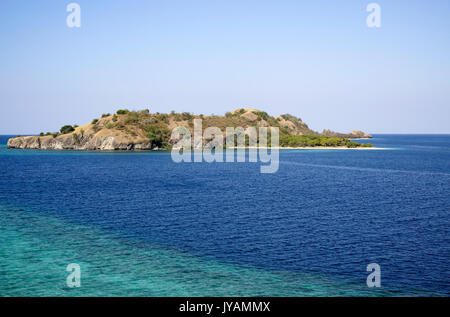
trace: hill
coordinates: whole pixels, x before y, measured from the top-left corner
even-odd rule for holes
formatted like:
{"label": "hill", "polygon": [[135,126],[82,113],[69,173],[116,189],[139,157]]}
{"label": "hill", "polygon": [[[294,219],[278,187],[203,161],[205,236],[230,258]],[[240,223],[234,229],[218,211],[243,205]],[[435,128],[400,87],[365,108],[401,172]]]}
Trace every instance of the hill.
{"label": "hill", "polygon": [[327,130],[322,133],[314,132],[301,119],[289,114],[274,117],[261,110],[241,108],[227,113],[223,116],[210,115],[212,116],[196,115],[187,112],[181,113],[172,112],[168,114],[158,113],[151,113],[147,110],[138,111],[118,110],[116,114],[105,114],[89,123],[83,126],[75,126],[67,125],[63,127],[56,133],[42,133],[38,136],[19,136],[8,140],[8,148],[31,149],[75,150],[151,150],[170,149],[174,142],[171,138],[171,132],[175,127],[183,126],[193,132],[193,119],[202,119],[202,129],[213,126],[225,131],[225,127],[278,127],[280,131],[280,146],[289,147],[323,146],[342,147],[350,147],[369,146],[350,141],[349,138],[371,137],[363,132],[358,131],[347,134],[337,133]]}

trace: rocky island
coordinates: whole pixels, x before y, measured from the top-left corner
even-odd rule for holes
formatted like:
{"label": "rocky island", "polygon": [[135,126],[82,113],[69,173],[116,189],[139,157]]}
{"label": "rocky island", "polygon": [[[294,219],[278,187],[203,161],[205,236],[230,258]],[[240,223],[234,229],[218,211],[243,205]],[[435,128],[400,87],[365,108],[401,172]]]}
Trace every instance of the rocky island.
{"label": "rocky island", "polygon": [[181,113],[172,112],[168,114],[160,113],[152,113],[148,110],[135,111],[119,110],[114,114],[104,114],[100,117],[83,126],[64,125],[59,132],[51,133],[41,133],[37,136],[20,136],[8,139],[7,148],[26,149],[59,150],[97,150],[104,151],[127,150],[153,150],[170,149],[174,142],[171,138],[171,132],[174,128],[182,126],[193,132],[193,119],[202,119],[204,129],[208,127],[217,127],[224,131],[226,127],[278,127],[280,132],[280,147],[300,148],[305,147],[328,147],[345,148],[373,147],[370,143],[363,144],[350,141],[355,138],[370,138],[371,136],[361,131],[356,131],[346,134],[325,130],[321,133],[312,130],[301,119],[289,114],[273,117],[262,111],[246,108],[241,108],[220,116],[212,115],[208,116],[191,114],[187,112]]}

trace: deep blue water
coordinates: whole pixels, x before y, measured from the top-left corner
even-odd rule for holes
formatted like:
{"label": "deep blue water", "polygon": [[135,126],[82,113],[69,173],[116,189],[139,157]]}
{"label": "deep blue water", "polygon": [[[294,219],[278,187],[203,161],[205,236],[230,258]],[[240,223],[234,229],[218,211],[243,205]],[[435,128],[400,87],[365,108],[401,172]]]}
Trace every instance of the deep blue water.
{"label": "deep blue water", "polygon": [[[280,168],[276,174],[260,174],[260,163],[173,163],[168,152],[108,153],[64,151],[9,150],[5,147],[7,136],[0,136],[0,227],[4,228],[0,245],[0,295],[65,295],[63,286],[53,291],[47,290],[61,268],[62,284],[65,276],[64,257],[77,259],[108,281],[130,274],[120,285],[99,293],[83,293],[83,286],[71,295],[259,295],[425,295],[450,295],[450,135],[376,135],[370,142],[387,150],[284,150],[280,152]],[[381,266],[382,291],[365,287],[367,265],[374,262]],[[201,283],[191,270],[205,266],[214,266],[214,276]],[[150,265],[157,257],[159,267],[171,265],[170,273],[161,274],[157,281],[143,283],[157,270]],[[48,275],[28,274],[27,281],[18,281],[18,277],[30,271],[30,262],[37,263],[42,270],[49,269]],[[231,278],[229,274],[237,270],[245,270],[249,284],[261,279],[259,288]],[[101,272],[102,261],[110,257],[114,263],[114,272]],[[286,280],[284,273],[302,280],[298,284]],[[131,293],[127,286],[131,280],[138,284]],[[26,289],[32,279],[40,279],[32,289]],[[62,261],[54,268],[50,268],[52,261]]]}

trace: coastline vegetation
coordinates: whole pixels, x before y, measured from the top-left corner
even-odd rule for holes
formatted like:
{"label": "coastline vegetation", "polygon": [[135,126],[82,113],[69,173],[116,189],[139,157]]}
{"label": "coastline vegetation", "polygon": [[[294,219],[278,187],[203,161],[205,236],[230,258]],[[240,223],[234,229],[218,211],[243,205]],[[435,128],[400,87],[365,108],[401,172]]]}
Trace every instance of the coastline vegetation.
{"label": "coastline vegetation", "polygon": [[[167,114],[157,112],[152,114],[148,109],[137,111],[125,109],[118,109],[115,114],[106,113],[102,114],[100,119],[96,118],[91,121],[90,130],[96,133],[102,129],[115,130],[134,138],[145,138],[152,143],[153,147],[161,149],[169,149],[171,145],[170,138],[172,129],[176,126],[183,126],[193,132],[194,119],[202,119],[202,126],[203,130],[209,127],[216,127],[223,131],[228,127],[253,127],[270,126],[279,128],[279,146],[292,148],[313,147],[332,147],[361,148],[373,147],[371,143],[363,143],[353,142],[348,135],[328,136],[311,130],[301,119],[289,114],[273,117],[266,112],[247,108],[242,108],[231,112],[227,112],[224,116],[212,115],[197,115],[187,112],[178,113],[173,111]],[[39,136],[56,136],[74,133],[81,133],[80,137],[84,136],[84,129],[79,130],[77,125],[64,125],[59,132],[49,133],[40,132]],[[269,134],[266,146],[271,146],[271,138]],[[248,135],[245,142],[248,146]]]}
{"label": "coastline vegetation", "polygon": [[279,142],[281,147],[346,147],[350,148],[365,147],[372,147],[372,143],[367,143],[363,144],[354,142],[347,138],[343,138],[331,137],[320,135],[319,136],[313,135],[280,135],[280,139]]}

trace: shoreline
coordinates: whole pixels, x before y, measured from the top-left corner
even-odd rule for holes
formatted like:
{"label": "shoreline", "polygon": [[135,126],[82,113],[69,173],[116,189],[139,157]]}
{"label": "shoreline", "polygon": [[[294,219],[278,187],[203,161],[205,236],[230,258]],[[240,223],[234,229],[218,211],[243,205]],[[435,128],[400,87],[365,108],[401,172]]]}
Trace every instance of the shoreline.
{"label": "shoreline", "polygon": [[386,150],[389,148],[373,147],[358,147],[354,148],[344,147],[325,147],[319,146],[313,147],[309,146],[311,147],[246,147],[244,148],[232,147],[228,149],[266,149],[287,150],[318,150],[316,149],[325,150]]}
{"label": "shoreline", "polygon": [[[267,149],[276,150],[389,150],[389,148],[373,147],[357,147],[353,148],[345,147],[325,147],[319,146],[313,147],[308,147],[231,147],[223,149],[223,151],[230,149],[237,150],[235,149],[252,150],[269,150]],[[50,151],[58,151],[62,152],[66,151],[87,152],[111,153],[132,152],[169,152],[173,149],[163,149],[165,148],[157,149],[145,149],[123,150],[107,150],[97,149],[93,150],[87,149],[51,149],[29,148],[18,148],[8,147],[6,144],[4,147],[8,150],[27,150]],[[192,153],[193,152],[199,149],[191,149]]]}

